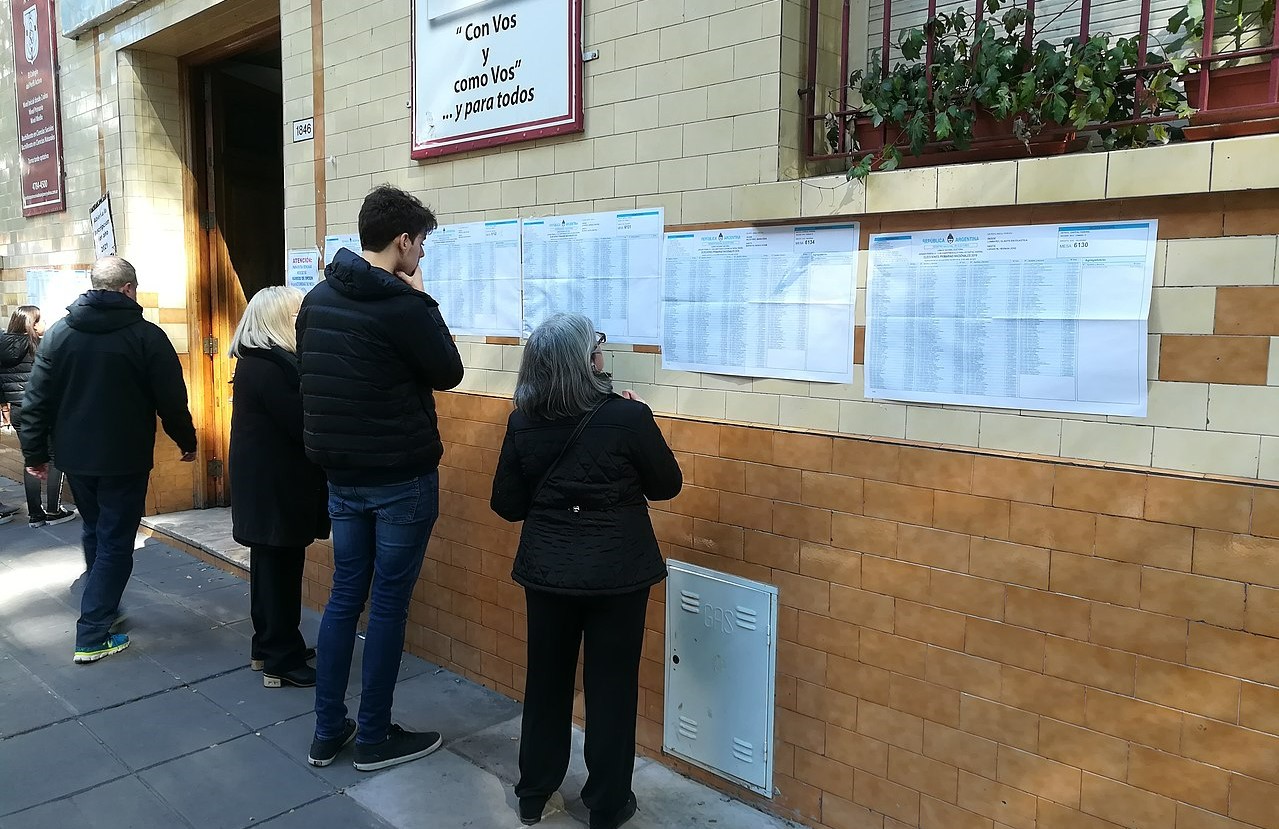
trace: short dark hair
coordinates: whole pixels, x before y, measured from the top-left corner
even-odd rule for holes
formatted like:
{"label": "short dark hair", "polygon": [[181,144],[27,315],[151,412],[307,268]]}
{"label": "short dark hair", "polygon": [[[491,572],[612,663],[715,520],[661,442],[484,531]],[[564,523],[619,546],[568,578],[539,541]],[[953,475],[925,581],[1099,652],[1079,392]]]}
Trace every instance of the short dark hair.
{"label": "short dark hair", "polygon": [[402,234],[406,234],[415,239],[433,232],[439,224],[435,216],[418,198],[407,192],[391,185],[381,185],[370,192],[365,198],[358,216],[358,226],[361,248],[380,253]]}

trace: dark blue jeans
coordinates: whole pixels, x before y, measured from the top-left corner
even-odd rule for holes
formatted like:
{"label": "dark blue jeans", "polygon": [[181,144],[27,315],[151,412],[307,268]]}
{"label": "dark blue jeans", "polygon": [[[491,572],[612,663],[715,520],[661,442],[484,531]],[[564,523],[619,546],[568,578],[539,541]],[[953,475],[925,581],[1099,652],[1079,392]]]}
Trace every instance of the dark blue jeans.
{"label": "dark blue jeans", "polygon": [[82,542],[86,566],[85,586],[81,602],[81,615],[77,624],[76,647],[83,648],[102,644],[107,638],[134,564],[133,558],[136,535],[144,511],[150,473],[129,475],[101,476],[67,475],[83,523]]}
{"label": "dark blue jeans", "polygon": [[329,486],[329,511],[332,521],[334,572],[332,591],[324,613],[317,642],[316,738],[331,739],[340,736],[347,713],[345,698],[358,622],[367,599],[370,609],[363,656],[362,695],[358,719],[358,743],[377,743],[387,739],[394,691],[400,665],[409,603],[423,563],[425,549],[440,509],[437,471],[405,483],[383,486]]}

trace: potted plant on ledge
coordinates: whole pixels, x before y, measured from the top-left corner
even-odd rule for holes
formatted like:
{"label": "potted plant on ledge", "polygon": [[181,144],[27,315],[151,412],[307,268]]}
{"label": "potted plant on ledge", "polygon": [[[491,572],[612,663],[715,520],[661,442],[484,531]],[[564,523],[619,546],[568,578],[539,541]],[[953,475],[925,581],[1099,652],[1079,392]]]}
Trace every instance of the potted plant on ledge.
{"label": "potted plant on ledge", "polygon": [[1167,142],[1170,131],[1162,124],[1129,123],[1117,128],[1104,127],[1105,122],[1131,122],[1145,115],[1189,114],[1185,96],[1175,83],[1179,76],[1172,68],[1139,73],[1136,41],[1102,34],[1085,39],[1069,38],[1060,47],[1043,40],[1030,49],[1028,31],[1033,23],[1025,8],[1012,8],[999,15],[1002,0],[986,0],[985,15],[978,17],[960,8],[950,14],[939,14],[920,27],[903,30],[897,43],[903,59],[881,78],[855,71],[848,81],[860,94],[863,102],[852,124],[858,149],[848,176],[859,180],[873,171],[932,164],[1063,153],[1086,146],[1088,139],[1077,137],[1082,128],[1101,123],[1098,132],[1106,149]]}
{"label": "potted plant on ledge", "polygon": [[[1207,30],[1205,23],[1206,12],[1203,0],[1188,0],[1187,5],[1170,19],[1167,28],[1176,38],[1169,48],[1173,68],[1182,75],[1190,105],[1200,108],[1185,131],[1187,140],[1230,137],[1279,131],[1279,104],[1270,95],[1269,86],[1272,63],[1279,55],[1274,49],[1276,0],[1219,0],[1213,5],[1212,54],[1226,56],[1224,60],[1190,65],[1200,57]],[[1205,82],[1207,86],[1206,99],[1202,94]]]}

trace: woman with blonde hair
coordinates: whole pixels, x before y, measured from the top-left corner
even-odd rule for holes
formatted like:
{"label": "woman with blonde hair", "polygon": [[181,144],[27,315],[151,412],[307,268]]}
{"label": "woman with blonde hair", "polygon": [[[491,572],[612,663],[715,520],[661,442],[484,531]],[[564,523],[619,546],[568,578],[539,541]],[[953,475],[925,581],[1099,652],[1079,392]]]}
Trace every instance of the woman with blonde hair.
{"label": "woman with blonde hair", "polygon": [[235,374],[229,465],[234,539],[250,549],[252,640],[252,668],[263,671],[264,687],[314,687],[316,671],[307,664],[315,650],[307,648],[299,629],[305,548],[316,539],[327,537],[326,483],[322,471],[306,458],[303,443],[302,404],[294,327],[302,296],[297,289],[277,285],[262,289],[250,299],[231,344],[230,355],[238,359]]}

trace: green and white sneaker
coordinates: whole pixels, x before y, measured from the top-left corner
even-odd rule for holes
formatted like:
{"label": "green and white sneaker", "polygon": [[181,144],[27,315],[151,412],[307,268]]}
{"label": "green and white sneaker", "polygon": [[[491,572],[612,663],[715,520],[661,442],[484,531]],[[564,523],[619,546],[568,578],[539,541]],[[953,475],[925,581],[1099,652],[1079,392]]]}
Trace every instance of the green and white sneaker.
{"label": "green and white sneaker", "polygon": [[104,642],[98,645],[85,648],[77,648],[74,655],[74,663],[79,664],[85,664],[97,661],[103,658],[117,653],[127,648],[130,643],[128,636],[124,634],[111,634]]}

